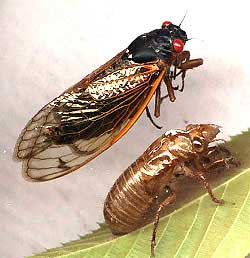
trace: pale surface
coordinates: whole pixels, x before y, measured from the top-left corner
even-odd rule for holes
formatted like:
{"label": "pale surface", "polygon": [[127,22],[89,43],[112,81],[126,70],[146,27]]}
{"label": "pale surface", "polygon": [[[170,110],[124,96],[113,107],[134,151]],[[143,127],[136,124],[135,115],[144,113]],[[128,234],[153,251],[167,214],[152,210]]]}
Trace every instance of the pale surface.
{"label": "pale surface", "polygon": [[[10,0],[0,2],[0,71],[1,107],[0,122],[1,126],[0,159],[2,169],[0,175],[0,257],[9,258],[21,257],[44,250],[76,238],[97,227],[96,221],[103,221],[102,206],[106,195],[115,178],[156,138],[164,131],[171,128],[183,128],[186,123],[215,123],[223,126],[224,136],[235,134],[250,126],[250,62],[248,46],[250,41],[249,30],[250,19],[247,1],[235,1],[233,5],[226,1],[180,1],[176,2],[172,1],[158,0],[154,5],[139,1],[48,1],[24,1]],[[186,30],[188,37],[197,38],[188,42],[186,46],[194,58],[201,57],[205,60],[203,66],[187,74],[185,91],[181,94],[177,94],[177,101],[173,104],[166,100],[162,107],[161,117],[157,122],[165,127],[161,132],[153,127],[144,114],[128,134],[118,143],[99,157],[76,173],[61,179],[42,184],[28,183],[21,178],[21,164],[12,161],[12,154],[17,136],[28,120],[44,105],[87,74],[123,49],[138,35],[159,27],[164,20],[170,20],[178,25],[187,9],[188,13],[182,27]]]}

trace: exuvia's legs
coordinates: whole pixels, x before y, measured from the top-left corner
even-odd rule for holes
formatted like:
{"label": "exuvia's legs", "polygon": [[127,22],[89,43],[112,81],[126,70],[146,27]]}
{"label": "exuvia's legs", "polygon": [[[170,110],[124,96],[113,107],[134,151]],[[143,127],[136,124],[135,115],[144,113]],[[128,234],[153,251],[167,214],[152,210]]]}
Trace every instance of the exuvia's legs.
{"label": "exuvia's legs", "polygon": [[231,156],[231,157],[224,158],[218,159],[214,161],[204,165],[204,166],[206,170],[221,169],[226,169],[230,168],[230,165],[237,167],[240,165],[240,162],[236,160],[235,159],[235,158]]}
{"label": "exuvia's legs", "polygon": [[222,204],[225,202],[221,199],[219,199],[215,197],[212,190],[210,185],[207,180],[205,176],[205,173],[200,170],[191,169],[186,166],[184,167],[183,168],[184,174],[189,177],[195,179],[201,183],[202,185],[207,191],[213,202],[220,204]]}
{"label": "exuvia's legs", "polygon": [[227,169],[231,166],[236,166],[236,167],[240,165],[240,162],[235,159],[232,155],[230,151],[223,146],[219,145],[221,146],[215,146],[209,147],[207,152],[203,154],[202,158],[204,159],[203,166],[204,166],[206,170],[221,169]]}
{"label": "exuvia's legs", "polygon": [[176,200],[176,195],[174,191],[169,188],[168,188],[170,195],[164,200],[160,203],[155,215],[153,231],[151,241],[151,256],[154,257],[155,245],[157,244],[155,243],[156,235],[157,231],[159,222],[160,214],[160,213],[164,207],[165,207],[172,203]]}
{"label": "exuvia's legs", "polygon": [[195,177],[202,185],[207,191],[211,198],[213,202],[217,203],[218,204],[222,204],[225,202],[221,199],[219,199],[215,197],[212,190],[210,185],[207,180],[205,176],[202,172],[198,172]]}

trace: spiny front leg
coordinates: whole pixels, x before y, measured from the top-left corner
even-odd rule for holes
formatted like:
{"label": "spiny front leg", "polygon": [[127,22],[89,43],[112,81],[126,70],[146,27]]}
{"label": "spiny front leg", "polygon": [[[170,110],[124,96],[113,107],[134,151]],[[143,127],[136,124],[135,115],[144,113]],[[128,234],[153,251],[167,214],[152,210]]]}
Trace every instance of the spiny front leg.
{"label": "spiny front leg", "polygon": [[240,163],[235,157],[234,158],[230,151],[223,146],[214,146],[209,148],[208,148],[207,152],[202,155],[201,160],[206,170],[210,173],[210,171],[217,170],[228,169],[233,166],[236,167],[237,167],[241,164]]}
{"label": "spiny front leg", "polygon": [[176,58],[176,65],[178,69],[183,70],[176,74],[177,77],[181,72],[191,69],[192,69],[199,66],[203,64],[203,59],[200,58],[196,59],[190,59],[190,52],[188,51],[182,51]]}
{"label": "spiny front leg", "polygon": [[182,74],[181,75],[182,81],[182,85],[180,89],[179,90],[181,93],[184,89],[184,80],[186,75],[186,71],[190,69],[192,69],[199,66],[203,64],[203,59],[200,58],[196,59],[191,59],[190,61],[190,52],[188,51],[182,51],[176,58],[176,67],[181,70],[177,73],[175,72],[174,80],[178,75]]}

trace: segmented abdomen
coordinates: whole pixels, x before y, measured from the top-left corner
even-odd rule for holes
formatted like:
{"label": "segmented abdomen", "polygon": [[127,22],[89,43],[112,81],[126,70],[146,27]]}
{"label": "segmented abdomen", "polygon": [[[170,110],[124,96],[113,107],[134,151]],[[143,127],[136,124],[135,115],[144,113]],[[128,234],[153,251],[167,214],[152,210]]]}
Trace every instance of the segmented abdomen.
{"label": "segmented abdomen", "polygon": [[123,174],[121,174],[109,192],[104,205],[104,215],[106,223],[108,224],[113,234],[124,234],[132,231],[140,227],[145,223],[145,219],[147,219],[149,211],[152,209],[152,204],[155,199],[150,194],[145,191],[145,185],[142,179],[148,176],[141,172],[143,168],[143,160],[139,159],[126,169]]}

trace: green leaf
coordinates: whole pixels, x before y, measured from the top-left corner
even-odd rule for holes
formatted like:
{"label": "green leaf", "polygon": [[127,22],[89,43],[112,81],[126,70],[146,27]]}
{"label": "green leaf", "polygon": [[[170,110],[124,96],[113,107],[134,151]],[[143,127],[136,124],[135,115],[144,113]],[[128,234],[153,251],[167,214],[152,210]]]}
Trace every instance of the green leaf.
{"label": "green leaf", "polygon": [[[212,175],[209,180],[214,188],[216,196],[225,199],[225,205],[217,205],[213,203],[206,193],[202,190],[200,186],[192,181],[185,178],[180,182],[180,189],[177,198],[177,202],[166,210],[166,214],[160,221],[157,237],[156,257],[165,258],[230,258],[245,258],[250,251],[250,137],[250,130],[234,137],[226,145],[241,163],[239,168]],[[43,253],[31,257],[36,258],[51,258],[55,257],[66,258],[138,258],[150,258],[150,242],[152,231],[152,223],[132,233],[119,237],[113,237],[106,225],[100,225],[99,229],[77,240],[65,244],[61,247],[49,250]]]}

